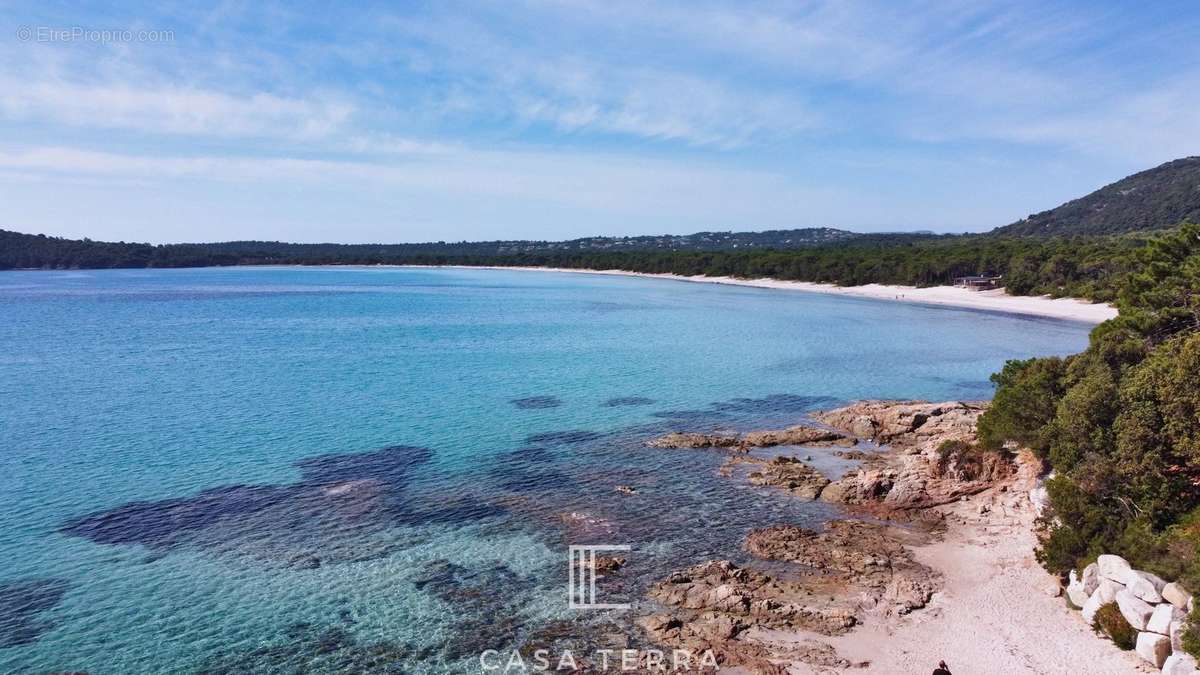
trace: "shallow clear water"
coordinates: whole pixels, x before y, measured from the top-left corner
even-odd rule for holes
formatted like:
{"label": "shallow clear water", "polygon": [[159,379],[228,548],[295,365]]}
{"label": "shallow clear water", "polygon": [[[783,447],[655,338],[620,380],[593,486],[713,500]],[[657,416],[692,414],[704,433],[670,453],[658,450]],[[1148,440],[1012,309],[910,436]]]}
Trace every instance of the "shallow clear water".
{"label": "shallow clear water", "polygon": [[[566,608],[566,546],[570,543],[633,544],[628,571],[603,583],[606,601],[636,600],[645,584],[672,569],[715,557],[733,557],[748,528],[770,521],[818,523],[829,511],[715,475],[722,457],[702,451],[651,451],[641,441],[669,429],[749,428],[796,422],[807,412],[857,398],[988,398],[988,375],[1009,359],[1080,351],[1089,326],[999,314],[832,296],[618,277],[505,271],[339,267],[0,273],[0,672],[87,670],[91,673],[341,671],[439,672],[470,667],[478,652],[571,637],[612,616],[588,616]],[[638,488],[634,496],[614,491],[622,483]]]}

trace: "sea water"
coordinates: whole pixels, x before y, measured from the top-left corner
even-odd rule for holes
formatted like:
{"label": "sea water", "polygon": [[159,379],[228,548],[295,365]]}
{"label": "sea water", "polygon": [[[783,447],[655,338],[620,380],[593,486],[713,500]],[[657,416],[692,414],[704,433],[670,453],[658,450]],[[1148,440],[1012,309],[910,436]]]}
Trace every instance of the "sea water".
{"label": "sea water", "polygon": [[[91,673],[290,672],[472,672],[483,649],[507,651],[543,644],[583,647],[598,632],[624,632],[632,645],[641,639],[634,625],[647,585],[677,569],[718,557],[745,562],[739,545],[750,528],[780,522],[815,525],[832,516],[831,506],[805,502],[722,475],[718,451],[646,449],[643,441],[665,431],[766,428],[795,423],[807,413],[860,398],[986,399],[994,390],[987,377],[1009,359],[1078,352],[1086,345],[1087,325],[993,313],[826,295],[625,277],[494,270],[327,267],[3,272],[0,282],[0,673],[86,670]],[[631,602],[630,611],[591,612],[567,607],[567,547],[572,544],[629,544],[627,569],[599,583],[604,601]],[[827,471],[847,469],[824,455]]]}

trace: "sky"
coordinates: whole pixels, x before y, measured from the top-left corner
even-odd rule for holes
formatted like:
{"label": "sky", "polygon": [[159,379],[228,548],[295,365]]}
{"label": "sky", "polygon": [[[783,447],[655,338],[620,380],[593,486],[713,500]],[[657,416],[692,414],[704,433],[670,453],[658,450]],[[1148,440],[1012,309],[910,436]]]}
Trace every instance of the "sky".
{"label": "sky", "polygon": [[570,237],[828,226],[860,231],[983,231],[1057,205],[1132,173],[1200,150],[1200,1],[921,0],[752,2],[584,0],[354,3],[65,3],[44,0],[0,5],[0,229],[117,241],[182,242],[259,239],[311,242],[386,242]]}

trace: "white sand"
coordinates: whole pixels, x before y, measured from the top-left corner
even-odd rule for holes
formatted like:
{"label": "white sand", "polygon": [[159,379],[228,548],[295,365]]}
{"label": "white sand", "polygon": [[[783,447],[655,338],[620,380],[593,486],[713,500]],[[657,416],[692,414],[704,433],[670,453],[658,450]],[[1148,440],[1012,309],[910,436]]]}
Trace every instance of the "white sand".
{"label": "white sand", "polygon": [[689,276],[641,273],[616,270],[589,270],[535,267],[487,267],[486,269],[497,269],[610,275],[665,279],[688,282],[709,283],[832,294],[935,305],[951,306],[1077,321],[1097,324],[1117,316],[1116,308],[1108,304],[1088,302],[1070,298],[1053,299],[1047,296],[1012,296],[1005,294],[1003,290],[973,291],[958,287],[942,286],[924,288],[874,284],[846,287],[818,283],[769,279],[741,279],[729,277]]}
{"label": "white sand", "polygon": [[[1027,495],[1034,482],[1033,462],[1024,462],[1021,474],[1006,494],[992,490],[952,507],[949,530],[943,541],[912,549],[918,560],[942,572],[945,586],[928,606],[906,617],[871,620],[843,637],[818,639],[832,644],[842,657],[856,663],[870,661],[868,668],[853,668],[846,673],[930,673],[943,658],[954,674],[1041,675],[1122,675],[1157,672],[1131,652],[1123,652],[1085,626],[1079,612],[1067,608],[1064,599],[1047,592],[1058,584],[1034,559],[1033,510]],[[989,503],[991,512],[979,516],[978,504]]]}

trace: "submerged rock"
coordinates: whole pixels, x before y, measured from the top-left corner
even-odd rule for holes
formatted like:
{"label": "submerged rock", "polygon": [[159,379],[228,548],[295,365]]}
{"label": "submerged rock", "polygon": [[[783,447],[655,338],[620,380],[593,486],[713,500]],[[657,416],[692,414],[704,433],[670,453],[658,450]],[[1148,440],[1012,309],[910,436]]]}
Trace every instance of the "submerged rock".
{"label": "submerged rock", "polygon": [[361,644],[341,627],[318,627],[303,622],[290,626],[282,640],[240,651],[224,652],[200,665],[194,672],[204,675],[249,675],[261,673],[348,672],[394,673],[398,675],[411,672],[410,664],[431,658],[435,654],[390,642],[379,642]]}
{"label": "submerged rock", "polygon": [[654,400],[649,398],[637,396],[629,396],[625,397],[616,397],[608,399],[603,403],[604,407],[640,406],[653,404]]}
{"label": "submerged rock", "polygon": [[562,405],[561,400],[553,396],[531,396],[527,397],[511,399],[510,403],[518,409],[528,410],[539,409],[546,409],[558,407]]}
{"label": "submerged rock", "polygon": [[797,497],[811,500],[817,498],[830,480],[820,473],[800,460],[790,457],[775,457],[760,470],[749,474],[748,479],[751,484],[774,487],[787,490]]}
{"label": "submerged rock", "polygon": [[530,435],[526,438],[526,442],[531,445],[548,444],[561,444],[568,445],[577,444],[595,441],[604,437],[599,433],[586,430],[568,430],[562,431],[548,432]]}
{"label": "submerged rock", "polygon": [[52,629],[55,624],[42,618],[42,614],[59,604],[70,584],[65,579],[49,578],[8,580],[0,584],[0,649],[30,644],[38,640],[42,634]]}

